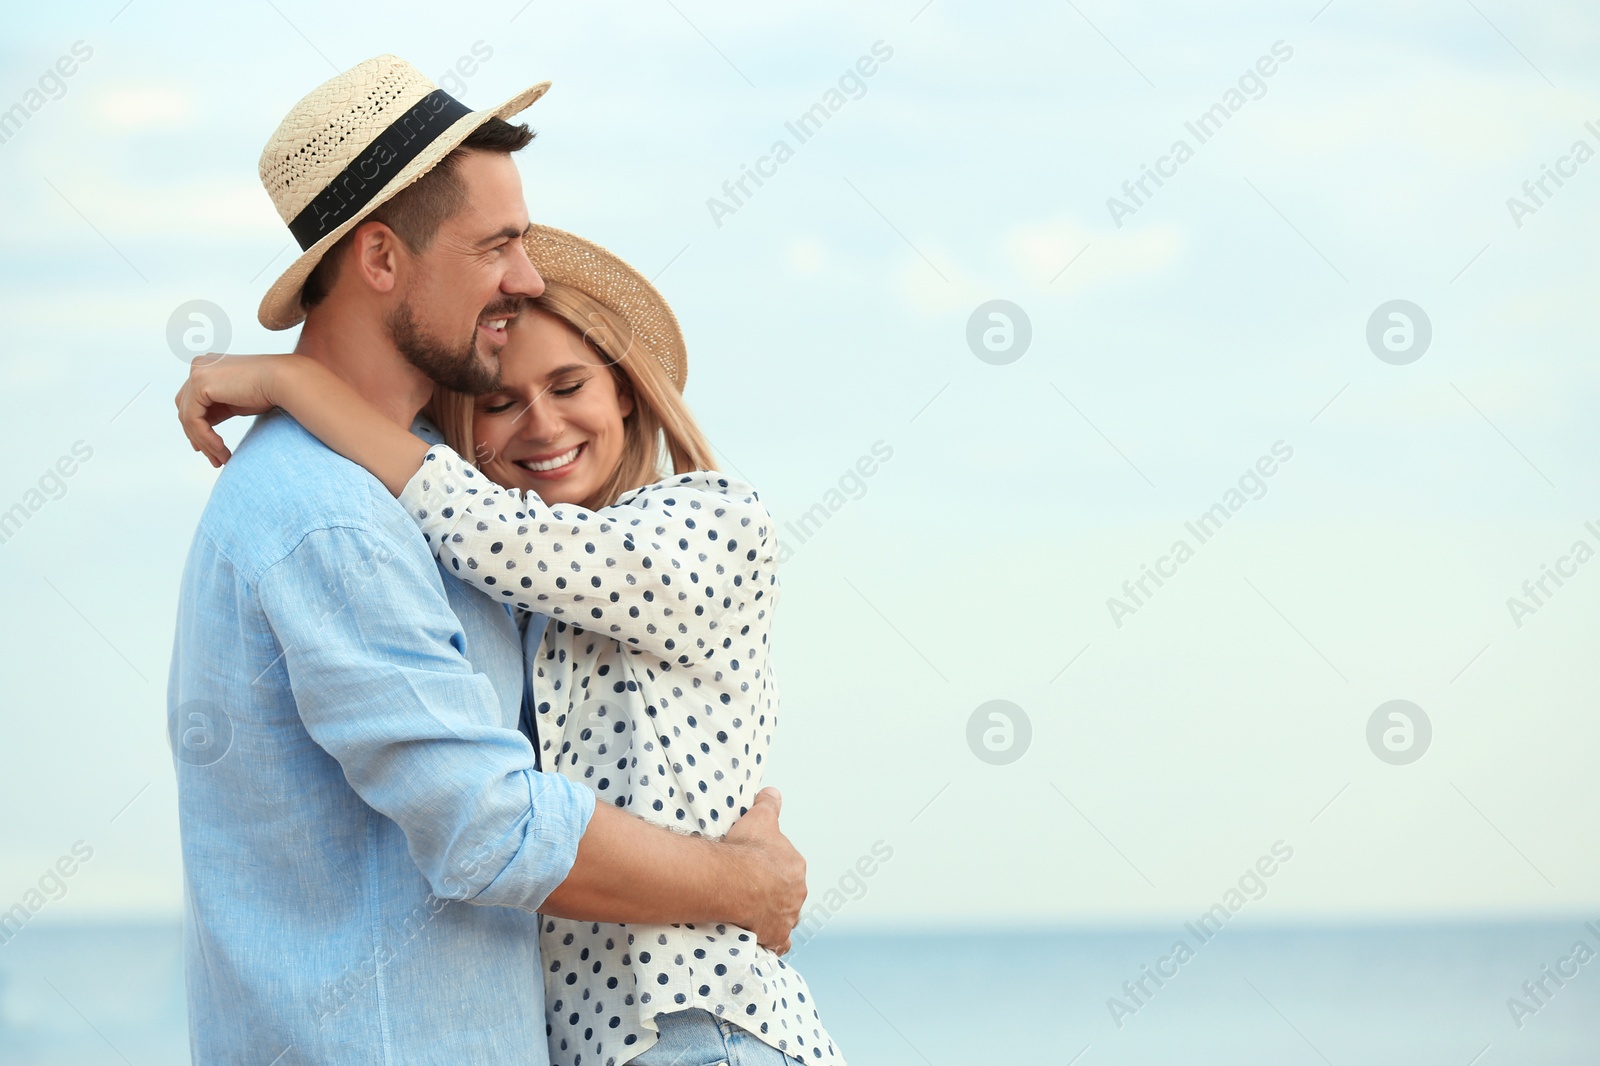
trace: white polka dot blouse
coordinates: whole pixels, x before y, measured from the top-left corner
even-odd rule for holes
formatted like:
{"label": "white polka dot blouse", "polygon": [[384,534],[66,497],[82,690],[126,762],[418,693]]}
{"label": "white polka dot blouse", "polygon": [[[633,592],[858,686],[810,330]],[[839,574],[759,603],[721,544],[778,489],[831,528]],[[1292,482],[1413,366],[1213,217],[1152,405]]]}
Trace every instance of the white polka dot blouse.
{"label": "white polka dot blouse", "polygon": [[[543,767],[585,784],[605,801],[654,823],[715,838],[722,836],[758,793],[776,719],[777,694],[769,661],[769,636],[778,587],[775,573],[777,544],[773,521],[750,486],[712,471],[678,475],[633,491],[611,506],[594,510],[562,505],[492,483],[445,445],[434,445],[400,497],[439,559],[461,578],[509,605],[549,617],[535,668],[535,719]],[[734,1023],[804,1063],[844,1066],[802,977],[745,930],[731,925],[628,926],[545,917],[540,922],[552,1062],[599,1066],[623,1064],[656,1043],[655,1014],[699,1007]]]}

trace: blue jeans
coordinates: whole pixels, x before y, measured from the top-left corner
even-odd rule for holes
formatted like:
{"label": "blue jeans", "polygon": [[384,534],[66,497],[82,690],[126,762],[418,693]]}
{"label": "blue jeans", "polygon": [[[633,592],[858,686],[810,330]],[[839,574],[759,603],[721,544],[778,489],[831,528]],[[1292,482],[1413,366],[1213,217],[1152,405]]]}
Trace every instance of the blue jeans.
{"label": "blue jeans", "polygon": [[795,1061],[731,1022],[719,1019],[700,1008],[656,1015],[660,1038],[650,1049],[630,1061],[630,1066],[793,1066]]}

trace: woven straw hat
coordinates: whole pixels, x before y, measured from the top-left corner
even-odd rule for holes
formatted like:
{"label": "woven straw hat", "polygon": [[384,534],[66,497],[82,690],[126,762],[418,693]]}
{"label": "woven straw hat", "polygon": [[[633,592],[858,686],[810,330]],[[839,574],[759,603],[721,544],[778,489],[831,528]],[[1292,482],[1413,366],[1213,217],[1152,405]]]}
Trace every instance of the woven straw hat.
{"label": "woven straw hat", "polygon": [[549,81],[535,85],[494,108],[474,112],[445,93],[404,60],[382,54],[332,78],[304,97],[286,116],[265,147],[259,162],[260,178],[278,212],[299,243],[302,254],[267,291],[257,315],[267,329],[288,329],[305,319],[298,297],[304,282],[329,248],[375,209],[429,171],[489,118],[509,118],[528,107],[549,89]]}
{"label": "woven straw hat", "polygon": [[652,282],[620,258],[597,244],[556,228],[534,224],[523,239],[530,260],[545,280],[570,286],[594,298],[623,319],[633,330],[633,343],[662,365],[681,394],[687,377],[687,356],[684,338],[676,316]]}

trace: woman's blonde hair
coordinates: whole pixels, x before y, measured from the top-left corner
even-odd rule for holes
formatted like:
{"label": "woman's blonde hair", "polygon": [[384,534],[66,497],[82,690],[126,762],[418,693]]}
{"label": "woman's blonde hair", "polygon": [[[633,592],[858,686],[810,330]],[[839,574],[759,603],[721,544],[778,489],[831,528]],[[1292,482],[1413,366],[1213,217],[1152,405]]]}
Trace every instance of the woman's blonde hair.
{"label": "woman's blonde hair", "polygon": [[[532,308],[555,316],[581,335],[586,344],[604,359],[615,376],[619,391],[628,390],[634,401],[632,412],[624,419],[624,448],[616,468],[584,506],[593,508],[611,505],[628,491],[661,479],[667,462],[675,473],[714,469],[711,449],[667,371],[653,355],[634,344],[633,331],[627,321],[587,294],[568,285],[547,281],[544,294],[529,302]],[[476,463],[488,459],[477,451],[473,430],[475,397],[438,386],[425,412],[438,427],[451,448]]]}

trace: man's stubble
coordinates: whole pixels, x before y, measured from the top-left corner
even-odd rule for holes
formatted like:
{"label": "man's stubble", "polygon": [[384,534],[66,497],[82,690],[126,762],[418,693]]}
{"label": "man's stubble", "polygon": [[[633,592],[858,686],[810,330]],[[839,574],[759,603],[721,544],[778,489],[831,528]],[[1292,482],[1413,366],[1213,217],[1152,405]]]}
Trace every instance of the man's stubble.
{"label": "man's stubble", "polygon": [[[402,301],[384,320],[391,340],[407,361],[437,384],[467,395],[481,395],[500,387],[500,366],[498,358],[482,354],[479,350],[476,324],[471,337],[464,343],[453,345],[428,333],[417,320],[407,299]],[[514,315],[517,308],[511,307],[506,314]]]}

